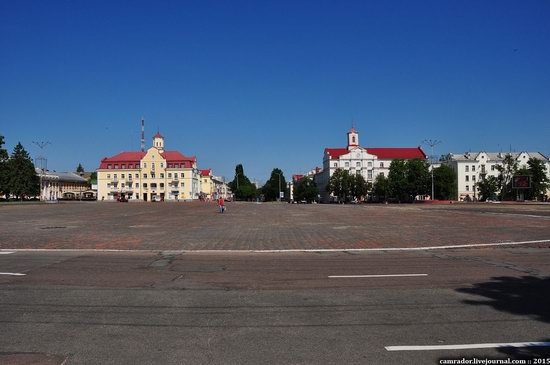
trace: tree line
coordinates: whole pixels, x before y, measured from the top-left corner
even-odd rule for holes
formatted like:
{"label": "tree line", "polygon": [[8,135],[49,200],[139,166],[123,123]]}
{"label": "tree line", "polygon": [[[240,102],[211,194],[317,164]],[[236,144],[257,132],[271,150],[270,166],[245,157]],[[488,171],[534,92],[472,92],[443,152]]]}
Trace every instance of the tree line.
{"label": "tree line", "polygon": [[3,147],[5,143],[4,136],[0,136],[0,194],[8,198],[12,196],[19,200],[30,197],[38,196],[40,191],[39,178],[36,173],[34,165],[30,156],[20,142],[14,148],[10,156],[7,150]]}

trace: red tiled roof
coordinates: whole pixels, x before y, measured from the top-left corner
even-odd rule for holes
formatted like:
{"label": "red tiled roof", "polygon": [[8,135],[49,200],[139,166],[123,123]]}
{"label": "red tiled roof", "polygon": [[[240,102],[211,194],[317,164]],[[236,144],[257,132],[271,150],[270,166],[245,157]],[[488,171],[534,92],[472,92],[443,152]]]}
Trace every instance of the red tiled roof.
{"label": "red tiled roof", "polygon": [[200,170],[201,176],[210,176],[211,170],[212,169],[203,169],[205,170]]}
{"label": "red tiled roof", "polygon": [[[420,147],[415,148],[366,148],[367,153],[375,155],[380,159],[425,159],[427,156]],[[329,155],[331,159],[336,159],[340,157],[340,156],[349,152],[348,148],[325,148],[325,154]]]}
{"label": "red tiled roof", "polygon": [[346,148],[325,148],[325,154],[327,154],[329,155],[331,159],[336,159],[342,155],[347,153],[350,151]]}
{"label": "red tiled roof", "polygon": [[420,147],[415,148],[367,148],[367,153],[375,155],[380,159],[425,159],[427,156]]}
{"label": "red tiled roof", "polygon": [[159,133],[161,132],[157,132],[153,137],[154,138],[165,138]]}
{"label": "red tiled roof", "polygon": [[294,174],[292,177],[294,182],[296,182],[300,180],[305,176],[301,174]]}
{"label": "red tiled roof", "polygon": [[160,154],[169,162],[170,162],[190,161],[195,162],[197,157],[193,156],[186,156],[177,151],[164,151],[164,152]]}
{"label": "red tiled roof", "polygon": [[[116,164],[118,165],[139,164],[140,162],[146,154],[146,152],[123,152],[111,157],[105,158],[101,160],[99,169],[107,169],[108,165],[112,165]],[[168,163],[179,163],[183,164],[183,167],[192,167],[192,163],[196,162],[196,156],[186,156],[177,151],[165,151],[161,154]]]}

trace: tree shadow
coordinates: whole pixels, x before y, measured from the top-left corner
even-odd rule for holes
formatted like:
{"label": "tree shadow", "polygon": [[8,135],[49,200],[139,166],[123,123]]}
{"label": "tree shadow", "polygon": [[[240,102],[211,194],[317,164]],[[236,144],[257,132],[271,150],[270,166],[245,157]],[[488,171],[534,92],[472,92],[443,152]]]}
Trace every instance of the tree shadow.
{"label": "tree shadow", "polygon": [[[489,282],[476,283],[472,287],[456,289],[459,292],[478,296],[486,299],[478,300],[464,300],[463,303],[474,305],[485,305],[490,306],[497,310],[517,315],[529,316],[534,319],[543,322],[550,323],[550,277],[545,277],[525,276],[523,277],[495,277]],[[550,347],[526,347],[518,348],[508,347],[498,348],[499,352],[511,358],[519,359],[546,358],[550,356]],[[539,342],[550,342],[549,338],[536,341]]]}

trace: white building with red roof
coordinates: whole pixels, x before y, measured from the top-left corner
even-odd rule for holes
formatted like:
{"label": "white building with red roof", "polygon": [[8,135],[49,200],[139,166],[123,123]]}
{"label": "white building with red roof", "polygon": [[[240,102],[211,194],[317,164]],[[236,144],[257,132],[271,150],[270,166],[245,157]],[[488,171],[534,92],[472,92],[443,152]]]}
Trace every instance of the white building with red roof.
{"label": "white building with red roof", "polygon": [[361,147],[359,143],[359,134],[353,127],[347,134],[347,148],[325,148],[323,159],[323,170],[315,176],[322,202],[329,202],[331,197],[326,191],[326,187],[334,171],[339,168],[346,170],[353,174],[359,174],[363,176],[367,182],[373,183],[378,175],[381,174],[387,177],[389,172],[389,168],[392,161],[396,159],[425,159],[428,157],[420,147],[410,148],[381,148]]}
{"label": "white building with red roof", "polygon": [[195,156],[186,156],[177,151],[168,151],[164,149],[164,137],[158,132],[153,138],[153,146],[144,152],[122,152],[114,156],[103,158],[97,171],[98,187],[98,200],[102,201],[109,200],[116,200],[122,197],[136,201],[193,200],[199,198],[199,172],[197,168],[197,161]]}

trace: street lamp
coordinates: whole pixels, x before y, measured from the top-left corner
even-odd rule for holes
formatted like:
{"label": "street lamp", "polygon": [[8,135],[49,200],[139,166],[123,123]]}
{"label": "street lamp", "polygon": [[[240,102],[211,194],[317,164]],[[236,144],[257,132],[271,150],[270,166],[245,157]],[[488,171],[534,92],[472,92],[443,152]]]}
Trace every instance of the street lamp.
{"label": "street lamp", "polygon": [[430,147],[431,147],[431,155],[430,159],[431,163],[431,200],[434,200],[434,174],[433,169],[434,171],[433,165],[434,147],[442,142],[438,140],[427,139],[421,142],[424,144]]}
{"label": "street lamp", "polygon": [[279,176],[279,193],[278,200],[281,201],[281,173],[274,172]]}
{"label": "street lamp", "polygon": [[235,193],[235,201],[236,199],[237,193],[239,189],[239,175],[242,175],[242,173],[238,172],[237,171],[235,176],[236,180],[237,190]]}

